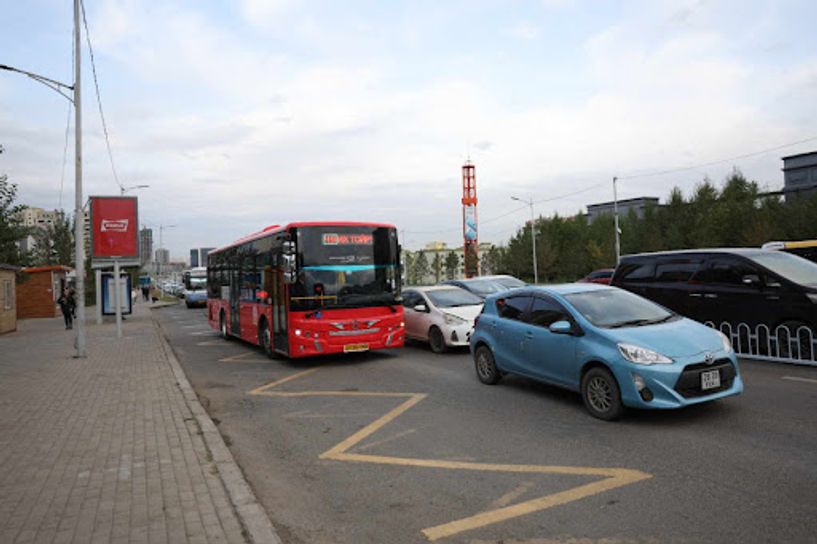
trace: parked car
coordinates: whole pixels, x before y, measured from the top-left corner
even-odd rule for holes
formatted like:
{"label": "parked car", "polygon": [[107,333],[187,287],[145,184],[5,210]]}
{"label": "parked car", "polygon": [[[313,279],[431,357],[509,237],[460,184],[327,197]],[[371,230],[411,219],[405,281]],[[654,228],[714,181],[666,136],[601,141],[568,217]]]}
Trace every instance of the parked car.
{"label": "parked car", "polygon": [[[736,332],[739,324],[744,323],[753,329],[760,325],[766,325],[773,334],[777,326],[785,326],[795,337],[803,327],[817,332],[817,264],[789,253],[756,249],[708,249],[703,250],[650,253],[622,257],[611,284],[650,299],[681,314],[701,322],[710,322],[716,326],[726,323]],[[802,355],[811,352],[809,335],[800,335]],[[782,355],[787,356],[788,343],[781,343]]]}
{"label": "parked car", "polygon": [[722,333],[679,315],[635,294],[609,286],[574,283],[570,284],[520,289],[487,297],[470,342],[478,380],[486,384],[496,384],[505,373],[517,374],[580,392],[586,408],[591,415],[606,420],[618,419],[625,407],[663,409],[679,408],[741,393],[743,388],[736,358],[729,341]]}
{"label": "parked car", "polygon": [[817,240],[802,240],[800,241],[776,241],[764,243],[761,249],[768,250],[774,250],[787,252],[804,258],[813,262],[817,263]]}
{"label": "parked car", "polygon": [[487,275],[485,276],[479,276],[480,279],[488,280],[498,284],[507,289],[523,287],[528,286],[525,282],[513,276],[509,275]]}
{"label": "parked car", "polygon": [[[507,286],[497,279],[501,276],[482,276],[473,278],[452,280],[446,280],[440,283],[443,285],[451,285],[459,287],[468,291],[483,299],[489,295],[507,290],[514,287]],[[518,286],[525,286],[524,282],[511,276],[502,276],[501,278],[510,278],[522,284]]]}
{"label": "parked car", "polygon": [[615,269],[611,268],[606,268],[593,271],[577,281],[583,283],[594,283],[608,285],[610,284]]}
{"label": "parked car", "polygon": [[448,347],[459,346],[467,346],[473,329],[474,320],[481,311],[483,303],[481,298],[456,286],[442,285],[431,287],[417,287],[404,290],[403,297],[405,328],[405,336],[410,339],[428,342],[434,353],[443,353]]}

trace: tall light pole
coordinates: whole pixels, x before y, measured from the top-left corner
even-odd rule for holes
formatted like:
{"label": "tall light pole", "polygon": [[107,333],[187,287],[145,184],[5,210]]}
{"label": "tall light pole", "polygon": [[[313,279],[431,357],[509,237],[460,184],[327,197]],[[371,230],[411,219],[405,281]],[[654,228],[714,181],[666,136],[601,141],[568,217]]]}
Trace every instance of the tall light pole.
{"label": "tall light pole", "polygon": [[74,97],[73,101],[75,113],[75,234],[76,288],[78,302],[76,348],[76,357],[83,358],[87,357],[86,346],[85,315],[85,287],[84,283],[85,265],[84,242],[84,217],[82,197],[82,142],[81,93],[81,56],[80,0],[74,0],[74,62],[75,66]]}
{"label": "tall light pole", "polygon": [[615,175],[613,178],[614,208],[614,217],[615,239],[616,266],[620,261],[620,239],[619,216],[618,211],[617,188],[617,179],[618,179]]}
{"label": "tall light pole", "polygon": [[527,200],[513,196],[510,196],[512,200],[523,202],[529,205],[531,213],[531,224],[532,246],[533,267],[534,273],[534,284],[538,284],[538,274],[536,250],[535,222],[534,211],[534,203],[532,198]]}
{"label": "tall light pole", "polygon": [[[74,46],[75,80],[73,86],[24,70],[1,64],[0,69],[22,74],[52,89],[73,103],[75,112],[75,257],[77,310],[75,347],[77,359],[87,357],[86,346],[85,315],[85,294],[84,281],[85,265],[84,242],[84,213],[82,203],[82,154],[81,121],[81,90],[80,7],[79,0],[74,0]],[[73,98],[64,91],[73,90]]]}
{"label": "tall light pole", "polygon": [[[165,225],[159,224],[159,249],[164,249],[163,244],[163,230],[177,227],[177,224],[169,225]],[[161,261],[157,261],[157,276],[159,276],[161,271]]]}

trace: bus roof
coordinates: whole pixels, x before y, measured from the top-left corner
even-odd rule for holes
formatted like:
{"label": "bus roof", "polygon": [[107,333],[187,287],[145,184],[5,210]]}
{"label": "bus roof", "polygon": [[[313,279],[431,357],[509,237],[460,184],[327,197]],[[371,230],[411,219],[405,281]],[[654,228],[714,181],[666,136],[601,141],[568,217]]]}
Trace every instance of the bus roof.
{"label": "bus roof", "polygon": [[332,221],[299,221],[289,223],[285,225],[270,225],[261,230],[242,237],[228,244],[208,252],[208,255],[220,252],[226,249],[288,230],[292,228],[303,227],[320,227],[324,226],[335,227],[358,227],[397,228],[393,224],[370,222]]}

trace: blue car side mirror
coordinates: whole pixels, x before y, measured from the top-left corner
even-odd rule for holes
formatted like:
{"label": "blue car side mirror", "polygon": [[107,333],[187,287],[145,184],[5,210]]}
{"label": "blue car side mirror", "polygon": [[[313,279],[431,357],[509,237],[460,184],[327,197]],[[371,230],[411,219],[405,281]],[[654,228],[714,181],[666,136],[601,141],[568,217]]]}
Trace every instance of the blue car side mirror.
{"label": "blue car side mirror", "polygon": [[572,333],[572,326],[570,322],[563,320],[552,323],[549,328],[550,331],[556,334],[568,334]]}

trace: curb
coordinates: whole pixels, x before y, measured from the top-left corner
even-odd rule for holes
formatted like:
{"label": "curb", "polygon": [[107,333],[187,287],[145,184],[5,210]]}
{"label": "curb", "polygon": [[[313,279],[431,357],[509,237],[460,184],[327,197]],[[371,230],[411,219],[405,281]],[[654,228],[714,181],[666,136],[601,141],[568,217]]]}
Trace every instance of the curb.
{"label": "curb", "polygon": [[151,317],[169,364],[187,404],[201,431],[207,449],[211,456],[234,509],[250,541],[255,544],[282,544],[280,539],[266,512],[257,499],[215,425],[200,403],[181,366],[162,332],[160,324]]}

